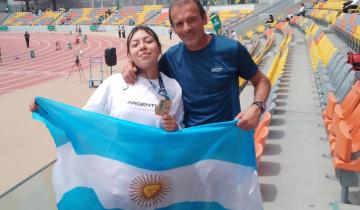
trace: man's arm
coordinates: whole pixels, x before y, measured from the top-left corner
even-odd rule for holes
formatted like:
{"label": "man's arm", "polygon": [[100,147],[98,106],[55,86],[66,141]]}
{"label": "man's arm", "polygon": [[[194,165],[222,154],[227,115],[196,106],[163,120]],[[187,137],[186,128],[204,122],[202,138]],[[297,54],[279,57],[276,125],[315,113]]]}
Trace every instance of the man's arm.
{"label": "man's arm", "polygon": [[250,78],[250,81],[254,87],[254,101],[257,101],[266,102],[267,99],[270,91],[271,85],[269,79],[263,74],[258,70],[257,72],[251,80]]}
{"label": "man's arm", "polygon": [[[245,110],[241,112],[235,117],[239,119],[237,126],[243,129],[248,130],[255,128],[258,125],[260,117],[262,113],[260,107],[254,104],[252,104]],[[250,79],[250,81],[254,87],[254,102],[266,102],[267,99],[270,91],[271,86],[270,82],[267,77],[258,70],[256,74]]]}
{"label": "man's arm", "polygon": [[[127,59],[127,61],[121,73],[122,73],[124,79],[127,84],[132,85],[137,81],[137,70],[134,63]],[[168,65],[167,62],[165,55],[166,54],[162,55],[159,61],[159,65],[158,67],[160,72],[162,72],[167,75],[167,76],[172,77],[167,70],[166,66]]]}
{"label": "man's arm", "polygon": [[123,77],[125,82],[130,85],[134,85],[137,80],[137,70],[134,64],[134,63],[129,60],[127,60],[127,62],[123,68],[122,72],[121,73]]}

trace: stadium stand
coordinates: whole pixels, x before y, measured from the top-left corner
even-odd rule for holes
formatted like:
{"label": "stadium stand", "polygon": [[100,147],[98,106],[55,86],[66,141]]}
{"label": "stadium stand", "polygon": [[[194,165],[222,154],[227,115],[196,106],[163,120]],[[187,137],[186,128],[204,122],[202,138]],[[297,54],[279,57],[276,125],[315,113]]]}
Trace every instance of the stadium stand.
{"label": "stadium stand", "polygon": [[34,14],[29,12],[18,12],[10,14],[8,18],[3,22],[3,25],[8,26],[23,26],[32,25],[33,21],[38,17]]}
{"label": "stadium stand", "polygon": [[98,22],[101,15],[105,20],[105,12],[109,9],[111,10],[112,8],[74,8],[76,9],[71,9],[67,12],[63,13],[58,19],[56,23],[60,25],[91,25]]}
{"label": "stadium stand", "polygon": [[[212,13],[216,13],[219,15],[222,25],[223,28],[227,28],[231,26],[232,24],[241,20],[245,18],[253,12],[252,10],[248,10],[241,9],[237,10],[214,10],[210,12]],[[212,24],[210,20],[208,15],[208,23],[205,27],[205,29],[209,29],[208,30],[212,28]]]}
{"label": "stadium stand", "polygon": [[80,25],[90,25],[98,21],[100,16],[104,16],[105,19],[105,12],[110,8],[85,8],[78,12],[82,15],[77,19],[73,17],[72,16],[72,20],[71,24]]}
{"label": "stadium stand", "polygon": [[318,9],[314,9],[309,12],[310,17],[319,21],[321,21],[327,24],[333,24],[336,20],[337,16],[341,13],[337,10],[326,10]]}
{"label": "stadium stand", "polygon": [[[214,9],[211,13],[217,13],[219,16],[221,21],[224,28],[228,27],[232,24],[246,17],[252,13],[254,11],[250,10],[241,9],[237,10],[218,10]],[[165,8],[155,16],[146,22],[146,24],[151,25],[164,25],[169,28],[170,24],[168,17],[168,10],[169,9]],[[209,20],[210,12],[208,15],[208,24],[204,28],[208,30],[212,29],[212,25],[210,19]]]}
{"label": "stadium stand", "polygon": [[264,25],[260,25],[256,28],[256,32],[259,33],[263,33],[265,30],[265,26]]}
{"label": "stadium stand", "polygon": [[255,143],[255,147],[257,163],[257,167],[259,168],[261,160],[261,157],[264,151],[266,139],[268,138],[269,132],[269,126],[271,119],[271,114],[268,112],[264,112],[261,119],[259,124],[255,129],[254,139]]}
{"label": "stadium stand", "polygon": [[138,24],[142,24],[146,22],[148,20],[154,17],[155,15],[160,14],[161,9],[164,5],[146,5],[142,6],[129,6],[121,8],[119,11],[115,11],[105,22],[104,20],[104,24],[109,25],[130,25],[129,22],[131,19],[135,25]]}
{"label": "stadium stand", "polygon": [[355,51],[359,53],[360,53],[360,14],[350,14],[342,13],[337,19],[334,25],[334,27],[335,31],[340,38],[349,46]]}
{"label": "stadium stand", "polygon": [[[347,64],[347,60],[343,54],[338,51],[317,24],[311,20],[302,20],[302,18],[298,18],[292,22],[296,24],[307,34],[309,51],[311,59],[322,107],[324,107],[323,116],[324,126],[327,133],[330,146],[330,151],[333,156],[333,164],[335,168],[336,175],[342,187],[341,194],[341,202],[348,202],[348,193],[349,187],[354,187],[359,186],[358,179],[360,168],[360,157],[359,153],[360,149],[358,139],[360,134],[359,123],[360,108],[359,104],[360,100],[360,89],[359,75],[353,70],[351,65]],[[339,20],[343,20],[345,14],[342,14],[337,21],[338,29],[345,24],[341,24]]]}
{"label": "stadium stand", "polygon": [[61,11],[45,11],[33,21],[32,25],[48,25],[52,23],[58,18],[60,17],[63,12]]}
{"label": "stadium stand", "polygon": [[158,26],[163,25],[167,27],[171,26],[170,25],[169,19],[168,17],[169,15],[168,10],[169,9],[165,8],[161,10],[161,12],[146,22],[147,25],[154,25]]}
{"label": "stadium stand", "polygon": [[317,4],[314,9],[309,11],[309,16],[313,19],[322,24],[326,26],[331,25],[334,30],[341,39],[350,47],[355,51],[358,52],[360,51],[359,37],[360,31],[359,25],[360,23],[360,14],[352,14],[342,13],[342,8],[345,1],[330,1]]}
{"label": "stadium stand", "polygon": [[248,39],[252,39],[254,35],[254,32],[251,30],[249,30],[245,35],[246,38]]}
{"label": "stadium stand", "polygon": [[6,13],[0,13],[0,24],[7,18],[8,14]]}
{"label": "stadium stand", "polygon": [[[283,35],[283,39],[279,47],[279,51],[276,55],[271,66],[270,67],[267,72],[267,76],[271,82],[271,89],[270,94],[266,103],[266,112],[262,116],[261,120],[259,124],[255,129],[254,137],[257,162],[258,168],[260,167],[261,157],[263,153],[266,146],[266,140],[269,134],[269,125],[274,111],[276,106],[275,100],[277,97],[276,91],[278,90],[280,82],[281,77],[283,73],[288,60],[289,49],[289,45],[292,40],[292,30],[287,23],[278,23],[275,27],[277,31]],[[267,37],[265,46],[253,60],[258,64],[260,64],[267,53],[273,46],[274,42],[274,38],[273,29],[268,29],[264,32],[264,36]],[[243,89],[247,82],[241,79],[240,78],[239,86]],[[254,34],[251,30],[246,33],[247,34],[251,33],[251,37],[247,36],[249,39],[253,39]]]}
{"label": "stadium stand", "polygon": [[[284,38],[280,45],[279,50],[275,57],[271,66],[267,71],[267,75],[271,82],[272,86],[271,90],[270,95],[266,103],[267,108],[265,113],[263,114],[260,122],[258,126],[256,127],[254,137],[256,154],[257,164],[258,168],[260,168],[261,158],[266,146],[266,140],[268,137],[270,131],[269,126],[271,118],[276,106],[275,100],[277,96],[276,91],[278,90],[281,77],[287,62],[287,59],[289,51],[288,47],[292,39],[292,33],[290,28],[287,24],[281,23],[276,25],[276,30],[282,34],[283,34]],[[245,33],[248,40],[250,40],[254,44],[259,42],[259,38],[255,36],[262,33],[266,39],[264,47],[261,49],[257,55],[252,55],[256,64],[260,65],[266,55],[274,45],[275,41],[274,30],[270,28],[265,30],[266,29],[258,25],[256,34],[251,30]],[[240,78],[239,85],[243,90],[248,82]]]}
{"label": "stadium stand", "polygon": [[[333,162],[336,172],[336,176],[339,180],[342,187],[341,194],[341,202],[348,202],[348,195],[349,187],[355,187],[359,186],[358,177],[360,169],[360,155],[352,152],[354,147],[359,147],[359,143],[358,140],[360,136],[359,130],[355,135],[351,135],[345,122],[341,120],[339,124],[339,129],[335,129],[337,137],[336,139],[334,152],[333,157]],[[356,143],[356,138],[358,138]]]}
{"label": "stadium stand", "polygon": [[[254,61],[257,65],[260,65],[262,61],[271,48],[273,47],[275,42],[273,41],[275,40],[272,29],[269,29],[265,31],[264,30],[263,34],[266,39],[264,47],[263,47],[258,54],[254,55],[253,56],[256,45],[253,50],[252,51],[250,47],[251,56],[252,54]],[[247,84],[247,81],[241,78],[240,77],[239,83],[240,89],[244,89],[246,84]],[[255,40],[257,41],[253,41],[258,44],[258,39]],[[245,39],[241,41],[243,42],[245,41]],[[242,44],[246,45],[244,43]],[[247,33],[249,33],[248,31]]]}
{"label": "stadium stand", "polygon": [[343,3],[347,2],[345,1],[329,0],[325,2],[321,2],[317,4],[314,8],[316,9],[329,10],[333,10],[342,11],[343,7]]}
{"label": "stadium stand", "polygon": [[[307,25],[309,46],[309,52],[311,56],[313,69],[316,74],[317,85],[321,103],[324,108],[327,104],[327,100],[326,98],[330,92],[334,92],[337,99],[341,101],[355,80],[354,73],[351,69],[352,69],[351,65],[347,64],[347,60],[343,54],[337,49],[320,28],[320,27],[310,20],[309,20]],[[338,33],[340,37],[344,35],[341,31],[345,30],[344,16],[349,16],[346,14],[341,14],[337,20],[334,28]],[[356,44],[351,41],[347,41],[347,44],[356,48]],[[358,17],[352,14],[352,19],[353,21]],[[348,33],[348,40],[351,40],[351,33]],[[349,27],[347,28],[356,28],[356,24]],[[296,22],[300,19],[298,18],[294,20]]]}
{"label": "stadium stand", "polygon": [[358,106],[360,101],[360,83],[358,80],[351,89],[345,98],[341,103],[337,104],[335,103],[329,104],[324,112],[324,123],[326,127],[326,130],[328,134],[328,140],[330,145],[331,153],[334,153],[335,143],[337,136],[335,129],[339,129],[338,128],[340,121],[344,121],[347,124],[349,132],[352,134],[358,133],[358,129],[355,129],[358,123],[359,116],[360,112],[360,106]]}
{"label": "stadium stand", "polygon": [[254,138],[256,142],[261,144],[264,148],[266,140],[269,132],[269,128],[268,127],[270,123],[271,119],[271,115],[272,116],[270,112],[265,112],[263,115],[261,120],[258,126],[256,127],[255,131]]}

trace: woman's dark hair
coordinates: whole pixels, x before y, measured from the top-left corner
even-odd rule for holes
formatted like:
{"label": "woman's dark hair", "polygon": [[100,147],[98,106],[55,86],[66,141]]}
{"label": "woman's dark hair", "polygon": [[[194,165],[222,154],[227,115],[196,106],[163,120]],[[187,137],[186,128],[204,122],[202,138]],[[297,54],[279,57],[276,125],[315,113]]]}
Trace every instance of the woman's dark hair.
{"label": "woman's dark hair", "polygon": [[203,19],[207,18],[206,16],[206,12],[204,8],[201,4],[199,0],[170,0],[169,11],[169,19],[171,26],[173,26],[173,22],[171,18],[171,13],[172,9],[175,5],[180,6],[182,6],[192,1],[193,2],[195,3],[198,8],[200,15]]}
{"label": "woman's dark hair", "polygon": [[127,40],[127,53],[128,57],[130,55],[130,51],[129,49],[130,43],[134,35],[137,31],[143,30],[147,33],[152,37],[153,37],[160,50],[160,53],[162,53],[161,49],[161,45],[159,39],[157,35],[152,29],[148,27],[143,25],[139,25],[139,26],[134,27],[129,34]]}

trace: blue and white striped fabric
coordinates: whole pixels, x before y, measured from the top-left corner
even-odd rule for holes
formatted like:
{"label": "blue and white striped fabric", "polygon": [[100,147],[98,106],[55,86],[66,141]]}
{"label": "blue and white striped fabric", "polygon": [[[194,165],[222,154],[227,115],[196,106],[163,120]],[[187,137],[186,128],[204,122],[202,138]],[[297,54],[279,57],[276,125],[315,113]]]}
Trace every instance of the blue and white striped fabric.
{"label": "blue and white striped fabric", "polygon": [[118,119],[86,111],[39,97],[35,101],[39,106],[38,111],[33,113],[33,117],[45,123],[53,137],[57,148],[57,161],[54,167],[53,180],[57,203],[59,210],[116,210],[120,209],[137,210],[149,209],[196,210],[219,210],[223,209],[244,210],[262,210],[262,201],[258,181],[252,132],[242,130],[236,127],[236,121],[212,124],[184,129],[177,132],[167,132],[163,130]]}

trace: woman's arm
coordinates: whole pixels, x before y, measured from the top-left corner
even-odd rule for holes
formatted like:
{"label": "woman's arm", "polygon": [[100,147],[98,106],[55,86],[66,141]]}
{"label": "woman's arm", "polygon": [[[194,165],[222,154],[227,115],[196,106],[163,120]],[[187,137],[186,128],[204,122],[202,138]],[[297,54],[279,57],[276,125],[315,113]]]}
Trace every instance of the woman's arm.
{"label": "woman's arm", "polygon": [[[174,131],[185,127],[183,122],[184,116],[184,111],[182,97],[182,91],[180,86],[174,79],[173,81],[175,82],[171,83],[172,87],[170,87],[173,91],[172,107],[170,113],[166,115],[165,114],[162,118],[163,125],[165,130],[170,131]],[[166,128],[170,128],[169,130]]]}

